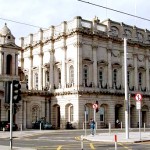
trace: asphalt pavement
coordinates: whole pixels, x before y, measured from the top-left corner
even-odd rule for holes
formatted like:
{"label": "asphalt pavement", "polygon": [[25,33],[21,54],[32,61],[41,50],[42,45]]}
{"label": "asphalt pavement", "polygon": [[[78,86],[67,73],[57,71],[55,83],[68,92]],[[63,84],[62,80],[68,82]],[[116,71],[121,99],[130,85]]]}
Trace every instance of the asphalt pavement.
{"label": "asphalt pavement", "polygon": [[[125,131],[123,130],[117,130],[110,132],[100,133],[101,130],[98,131],[100,132],[94,135],[83,135],[83,140],[85,139],[90,141],[94,141],[111,142],[118,142],[125,143],[129,142],[130,143],[134,143],[146,141],[150,141],[150,131],[148,130],[144,132],[144,131],[139,132],[138,130],[134,131],[135,132],[131,131],[129,133],[129,137],[127,137]],[[23,138],[32,136],[37,135],[38,135],[50,132],[57,132],[54,130],[26,130],[24,131],[17,131],[13,132],[13,138]],[[0,139],[3,138],[10,138],[10,133],[7,131],[0,131]],[[34,148],[27,148],[17,147],[13,147],[13,150],[37,150]],[[10,150],[10,146],[4,146],[0,145],[0,150]]]}

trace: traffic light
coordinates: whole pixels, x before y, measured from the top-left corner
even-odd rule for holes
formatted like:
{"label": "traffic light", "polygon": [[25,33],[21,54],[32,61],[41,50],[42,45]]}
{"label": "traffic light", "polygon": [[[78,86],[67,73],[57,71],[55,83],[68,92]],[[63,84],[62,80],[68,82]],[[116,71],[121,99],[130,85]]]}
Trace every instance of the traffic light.
{"label": "traffic light", "polygon": [[21,83],[20,85],[19,81],[15,80],[13,80],[12,84],[13,88],[12,86],[12,92],[13,100],[12,98],[13,103],[19,103],[19,102],[21,99]]}
{"label": "traffic light", "polygon": [[5,103],[8,103],[9,105],[10,101],[10,86],[11,88],[10,84],[11,86],[11,81],[6,81],[5,84],[5,92],[4,93],[5,97],[4,95],[5,99]]}
{"label": "traffic light", "polygon": [[96,113],[99,111],[98,102],[97,100],[96,102],[97,106],[96,111]]}

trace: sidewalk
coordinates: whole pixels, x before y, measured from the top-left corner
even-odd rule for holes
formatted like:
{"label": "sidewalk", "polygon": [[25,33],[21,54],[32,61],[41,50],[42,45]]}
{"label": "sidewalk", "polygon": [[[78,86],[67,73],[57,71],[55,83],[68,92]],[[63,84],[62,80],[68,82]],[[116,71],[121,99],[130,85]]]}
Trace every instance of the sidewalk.
{"label": "sidewalk", "polygon": [[[49,131],[43,130],[39,131],[41,130],[27,130],[25,131],[13,131],[13,133],[12,137],[15,138],[23,138],[35,135],[38,135],[44,133],[45,132],[46,133]],[[0,139],[4,138],[8,138],[9,140],[10,136],[10,132],[7,131],[3,132],[5,131],[0,131]],[[26,148],[18,147],[13,147],[13,150],[37,150],[34,148],[30,148],[24,147]],[[0,150],[10,150],[10,146],[6,146],[0,145]],[[52,130],[49,132],[54,132]]]}
{"label": "sidewalk", "polygon": [[93,136],[94,135],[88,135],[83,137],[83,139],[85,139],[91,141],[95,141],[110,142],[115,142],[115,138],[114,140],[115,135],[117,135],[117,142],[128,142],[133,143],[146,141],[150,141],[150,131],[142,132],[141,133],[141,139],[140,137],[140,133],[136,131],[137,132],[130,131],[129,133],[129,137],[127,140],[125,132],[121,132],[117,131],[116,132],[108,133],[100,133]]}

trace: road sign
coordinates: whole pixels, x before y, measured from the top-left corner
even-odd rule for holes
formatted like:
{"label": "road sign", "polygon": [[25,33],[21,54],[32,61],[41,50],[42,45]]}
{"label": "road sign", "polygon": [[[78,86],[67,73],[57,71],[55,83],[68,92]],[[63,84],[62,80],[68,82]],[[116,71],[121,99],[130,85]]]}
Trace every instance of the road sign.
{"label": "road sign", "polygon": [[99,106],[97,104],[93,104],[93,109],[95,109]]}
{"label": "road sign", "polygon": [[141,101],[142,99],[142,95],[138,93],[138,94],[135,95],[135,100],[137,101]]}
{"label": "road sign", "polygon": [[137,101],[136,104],[136,109],[140,110],[141,108],[141,101]]}

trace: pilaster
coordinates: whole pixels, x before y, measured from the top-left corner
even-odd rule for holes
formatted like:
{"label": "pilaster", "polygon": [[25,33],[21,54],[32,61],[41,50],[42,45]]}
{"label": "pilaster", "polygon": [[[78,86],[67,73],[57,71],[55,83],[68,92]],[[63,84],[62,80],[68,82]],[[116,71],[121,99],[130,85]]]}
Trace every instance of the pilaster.
{"label": "pilaster", "polygon": [[73,44],[76,50],[76,56],[74,56],[74,82],[76,87],[82,86],[82,66],[83,68],[82,63],[82,46],[83,46],[82,42],[76,42]]}
{"label": "pilaster", "polygon": [[62,63],[62,67],[61,80],[61,84],[63,88],[65,88],[66,80],[66,62],[65,64],[66,58],[66,54],[67,46],[65,46],[61,47],[61,48],[63,52]]}
{"label": "pilaster", "polygon": [[42,90],[43,80],[43,73],[42,75],[43,70],[42,66],[43,62],[43,55],[41,54],[39,54],[39,77],[38,86],[38,90]]}
{"label": "pilaster", "polygon": [[23,128],[26,129],[27,125],[27,121],[26,123],[27,119],[27,103],[24,99],[23,102]]}
{"label": "pilaster", "polygon": [[112,69],[111,56],[111,49],[108,49],[108,84],[111,89],[112,87]]}
{"label": "pilaster", "polygon": [[27,59],[29,59],[29,70],[28,83],[28,87],[30,91],[33,87],[33,73],[32,69],[33,63],[33,57],[31,56]]}
{"label": "pilaster", "polygon": [[50,89],[53,89],[54,87],[54,78],[53,80],[54,76],[54,67],[53,69],[54,61],[54,55],[55,51],[56,50],[52,49],[50,51],[50,69],[49,73],[50,81]]}
{"label": "pilaster", "polygon": [[138,74],[137,61],[137,54],[135,53],[133,54],[134,60],[134,85],[136,91],[138,88]]}
{"label": "pilaster", "polygon": [[1,51],[0,53],[0,75],[2,75],[3,65],[3,55]]}
{"label": "pilaster", "polygon": [[145,60],[146,62],[146,87],[149,92],[150,88],[150,84],[149,73],[149,58],[148,53],[145,59],[147,60]]}
{"label": "pilaster", "polygon": [[94,45],[92,46],[93,50],[93,62],[94,60],[93,65],[93,76],[94,86],[98,87],[97,86],[97,52],[98,46],[96,45]]}

